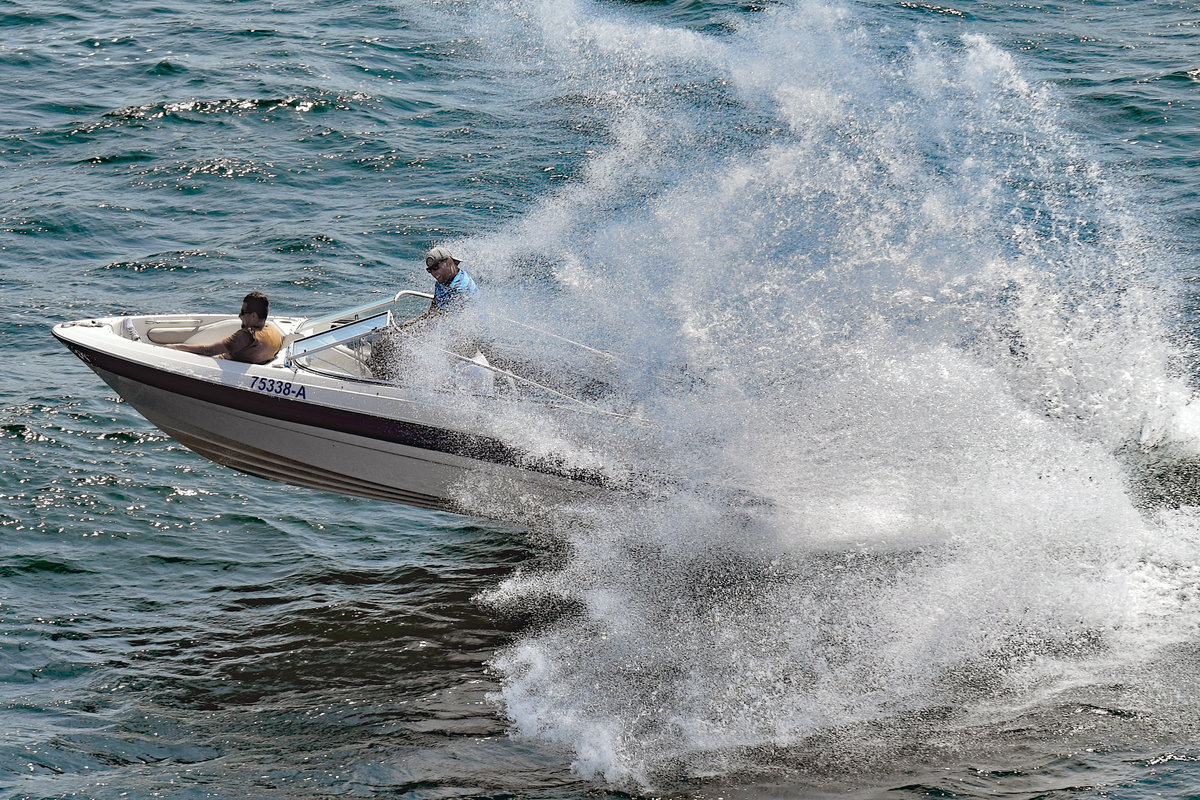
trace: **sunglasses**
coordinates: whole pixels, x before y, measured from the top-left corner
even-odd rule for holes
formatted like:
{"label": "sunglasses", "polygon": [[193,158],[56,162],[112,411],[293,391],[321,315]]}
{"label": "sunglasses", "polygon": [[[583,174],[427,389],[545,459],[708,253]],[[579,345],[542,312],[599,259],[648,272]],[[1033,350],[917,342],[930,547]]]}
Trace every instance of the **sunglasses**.
{"label": "sunglasses", "polygon": [[438,269],[441,263],[447,259],[443,259],[442,261],[434,261],[431,259],[427,259],[426,263],[427,267],[426,266],[427,271],[432,272]]}

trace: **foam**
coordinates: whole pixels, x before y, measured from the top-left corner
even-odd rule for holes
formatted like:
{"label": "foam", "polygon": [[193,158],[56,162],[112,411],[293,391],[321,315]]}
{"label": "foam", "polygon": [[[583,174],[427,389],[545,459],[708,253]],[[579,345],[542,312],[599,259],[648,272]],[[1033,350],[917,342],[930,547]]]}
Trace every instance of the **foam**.
{"label": "foam", "polygon": [[523,420],[524,445],[672,480],[609,505],[581,504],[537,523],[568,547],[560,562],[513,576],[484,599],[545,619],[493,662],[504,682],[496,698],[516,733],[568,747],[581,774],[641,792],[687,778],[785,769],[779,749],[835,750],[871,739],[881,764],[903,736],[981,705],[1001,720],[1062,689],[1104,679],[1106,670],[1194,634],[1197,609],[1186,599],[1198,542],[1194,514],[1150,508],[1132,479],[1128,452],[1168,444],[1196,458],[1195,412],[1174,365],[1181,355],[1165,324],[1172,302],[1155,276],[1168,255],[1118,179],[1102,175],[1073,136],[1052,92],[1027,78],[1015,58],[978,35],[951,42],[865,25],[841,5],[813,2],[771,6],[723,37],[645,25],[631,10],[577,3],[492,5],[481,12],[494,36],[497,67],[605,111],[611,129],[576,181],[500,230],[454,243],[496,278],[495,296],[513,315],[627,356],[626,378],[654,435],[614,436],[597,449],[593,431]]}

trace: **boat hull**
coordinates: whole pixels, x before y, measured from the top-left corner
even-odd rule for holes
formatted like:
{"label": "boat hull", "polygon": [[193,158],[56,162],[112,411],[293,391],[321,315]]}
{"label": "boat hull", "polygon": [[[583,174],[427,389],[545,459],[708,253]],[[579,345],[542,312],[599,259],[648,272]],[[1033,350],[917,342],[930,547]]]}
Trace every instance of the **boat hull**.
{"label": "boat hull", "polygon": [[[264,479],[357,496],[441,510],[456,510],[446,498],[455,479],[472,465],[441,463],[419,448],[405,447],[307,425],[285,422],[151,387],[98,368],[97,374],[152,424],[189,449],[217,463]],[[192,424],[189,420],[205,420],[205,425]]]}
{"label": "boat hull", "polygon": [[118,320],[101,320],[102,325],[56,326],[53,334],[146,419],[184,446],[217,463],[265,479],[361,497],[447,511],[465,512],[454,498],[467,483],[483,480],[516,480],[523,489],[553,499],[597,489],[601,483],[597,475],[538,462],[495,438],[455,429],[412,419],[429,415],[429,409],[389,394],[389,387],[347,386],[345,382],[297,371],[280,365],[258,366],[196,356],[127,340],[116,333]]}

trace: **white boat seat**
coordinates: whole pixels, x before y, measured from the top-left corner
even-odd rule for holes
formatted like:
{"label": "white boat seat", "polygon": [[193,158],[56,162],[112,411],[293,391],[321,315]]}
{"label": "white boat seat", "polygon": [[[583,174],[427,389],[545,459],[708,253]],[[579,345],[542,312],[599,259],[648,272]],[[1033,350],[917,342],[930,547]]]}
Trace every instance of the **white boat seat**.
{"label": "white boat seat", "polygon": [[181,326],[160,325],[147,329],[146,338],[157,344],[174,344],[181,343],[197,331],[197,326]]}
{"label": "white boat seat", "polygon": [[[197,345],[210,345],[220,342],[241,328],[241,323],[239,318],[231,318],[199,326],[184,326],[160,325],[147,329],[147,339],[157,344],[172,344],[183,343]],[[279,329],[272,322],[268,320],[267,325]]]}

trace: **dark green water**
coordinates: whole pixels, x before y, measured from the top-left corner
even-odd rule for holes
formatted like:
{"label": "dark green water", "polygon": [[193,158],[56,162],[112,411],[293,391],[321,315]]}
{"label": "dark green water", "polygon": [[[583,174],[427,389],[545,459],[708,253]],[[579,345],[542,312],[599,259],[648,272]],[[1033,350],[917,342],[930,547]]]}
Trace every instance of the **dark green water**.
{"label": "dark green water", "polygon": [[[1198,424],[1193,407],[1200,166],[1200,8],[1182,2],[912,3],[318,2],[70,3],[0,0],[0,451],[0,796],[17,798],[600,797],[1191,797],[1200,795]],[[318,313],[426,283],[419,256],[436,241],[460,251],[488,297],[514,315],[632,356],[657,371],[685,363],[705,380],[668,392],[632,374],[647,415],[666,433],[651,454],[632,442],[621,455],[680,478],[676,495],[617,508],[550,508],[525,528],[276,486],[209,464],[157,432],[48,335],[53,322],[125,312],[225,311],[258,287],[281,313]],[[556,428],[530,411],[515,443],[592,459],[585,432]],[[758,511],[735,510],[713,486],[748,488],[770,503]],[[493,487],[464,501],[478,510],[529,500]]]}

